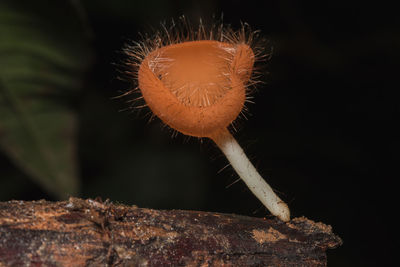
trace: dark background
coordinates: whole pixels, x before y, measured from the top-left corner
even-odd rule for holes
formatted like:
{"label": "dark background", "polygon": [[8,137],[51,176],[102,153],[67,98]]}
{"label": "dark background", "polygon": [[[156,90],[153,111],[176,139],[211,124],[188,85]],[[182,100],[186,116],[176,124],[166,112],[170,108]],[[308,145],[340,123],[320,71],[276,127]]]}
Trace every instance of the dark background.
{"label": "dark background", "polygon": [[[398,112],[397,84],[400,41],[397,9],[382,4],[353,1],[233,1],[164,1],[158,0],[136,1],[85,1],[7,1],[3,2],[16,10],[25,9],[35,13],[69,13],[77,18],[92,54],[90,63],[84,76],[83,86],[73,97],[69,104],[77,114],[78,122],[76,143],[81,183],[80,196],[109,198],[113,201],[157,209],[188,209],[232,213],[263,217],[269,214],[241,181],[228,187],[238,177],[230,167],[218,172],[228,163],[221,153],[209,140],[188,139],[181,135],[171,139],[171,133],[157,120],[148,124],[144,113],[119,112],[128,106],[122,99],[112,99],[131,85],[118,79],[117,64],[126,58],[120,51],[128,40],[139,40],[138,32],[146,32],[150,28],[159,28],[159,23],[184,15],[195,22],[201,17],[208,24],[214,15],[219,18],[223,12],[223,22],[237,29],[242,21],[261,31],[274,51],[271,59],[266,65],[265,84],[257,87],[254,105],[248,105],[251,115],[247,121],[243,120],[235,136],[262,175],[288,204],[294,217],[303,216],[332,225],[333,231],[344,240],[343,246],[328,253],[329,266],[394,266],[395,239],[394,234],[397,211],[397,191],[394,183],[398,177],[396,144],[398,135],[395,130],[398,124],[394,119]],[[4,152],[0,151],[0,201],[19,199],[26,200],[41,199],[58,200],[40,187]],[[50,33],[55,40],[63,29]]]}

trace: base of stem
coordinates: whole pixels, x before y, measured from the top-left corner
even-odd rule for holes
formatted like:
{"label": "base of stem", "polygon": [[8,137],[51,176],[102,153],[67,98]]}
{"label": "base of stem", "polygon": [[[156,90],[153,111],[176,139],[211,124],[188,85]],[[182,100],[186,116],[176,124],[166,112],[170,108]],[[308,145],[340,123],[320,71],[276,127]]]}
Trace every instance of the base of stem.
{"label": "base of stem", "polygon": [[240,146],[226,128],[210,137],[217,145],[225,155],[233,167],[240,177],[246,184],[253,193],[264,205],[271,213],[279,218],[283,221],[290,221],[290,212],[287,204],[280,199],[257,171],[253,165],[249,160]]}

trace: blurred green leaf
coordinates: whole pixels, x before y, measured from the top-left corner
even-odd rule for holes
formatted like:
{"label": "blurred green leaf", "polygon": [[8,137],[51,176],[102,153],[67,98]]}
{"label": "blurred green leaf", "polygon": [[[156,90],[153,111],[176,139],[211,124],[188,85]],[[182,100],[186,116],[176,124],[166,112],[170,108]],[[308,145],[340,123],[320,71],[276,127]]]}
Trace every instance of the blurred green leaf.
{"label": "blurred green leaf", "polygon": [[73,5],[67,1],[4,1],[0,1],[0,147],[14,162],[18,166],[50,193],[59,199],[79,193],[79,180],[77,172],[77,160],[75,151],[76,115],[73,109],[72,104],[82,86],[83,75],[90,63],[90,52],[79,17]]}

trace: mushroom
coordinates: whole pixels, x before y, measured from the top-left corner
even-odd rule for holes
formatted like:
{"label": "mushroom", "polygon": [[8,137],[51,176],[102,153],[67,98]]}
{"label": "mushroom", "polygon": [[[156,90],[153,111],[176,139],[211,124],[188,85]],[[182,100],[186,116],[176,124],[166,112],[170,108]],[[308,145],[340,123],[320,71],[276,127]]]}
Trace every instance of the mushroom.
{"label": "mushroom", "polygon": [[188,32],[188,37],[182,38],[182,33],[174,34],[166,30],[164,36],[158,35],[134,46],[128,46],[125,50],[130,59],[129,67],[136,67],[137,71],[138,87],[146,103],[154,114],[170,127],[183,134],[200,138],[210,138],[220,148],[240,177],[255,195],[272,214],[284,221],[290,221],[290,213],[288,207],[274,192],[257,171],[227,128],[239,115],[242,111],[248,92],[247,88],[253,72],[253,66],[257,57],[251,46],[253,33],[244,26],[237,32],[219,27],[217,31],[209,30],[208,35],[201,24],[197,32]]}

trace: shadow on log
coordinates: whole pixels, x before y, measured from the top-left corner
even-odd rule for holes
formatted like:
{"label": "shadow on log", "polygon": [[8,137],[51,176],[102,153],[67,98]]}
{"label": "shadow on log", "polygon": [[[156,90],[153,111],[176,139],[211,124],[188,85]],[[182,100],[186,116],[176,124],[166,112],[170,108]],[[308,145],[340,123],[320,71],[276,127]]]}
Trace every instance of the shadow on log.
{"label": "shadow on log", "polygon": [[330,226],[314,222],[305,218],[296,218],[287,223],[274,219],[255,218],[236,215],[193,211],[144,209],[133,206],[118,205],[107,202],[70,198],[70,201],[58,202],[38,201],[30,202],[18,201],[0,202],[0,266],[326,266],[326,250],[334,248],[341,244],[341,239],[333,234]]}

